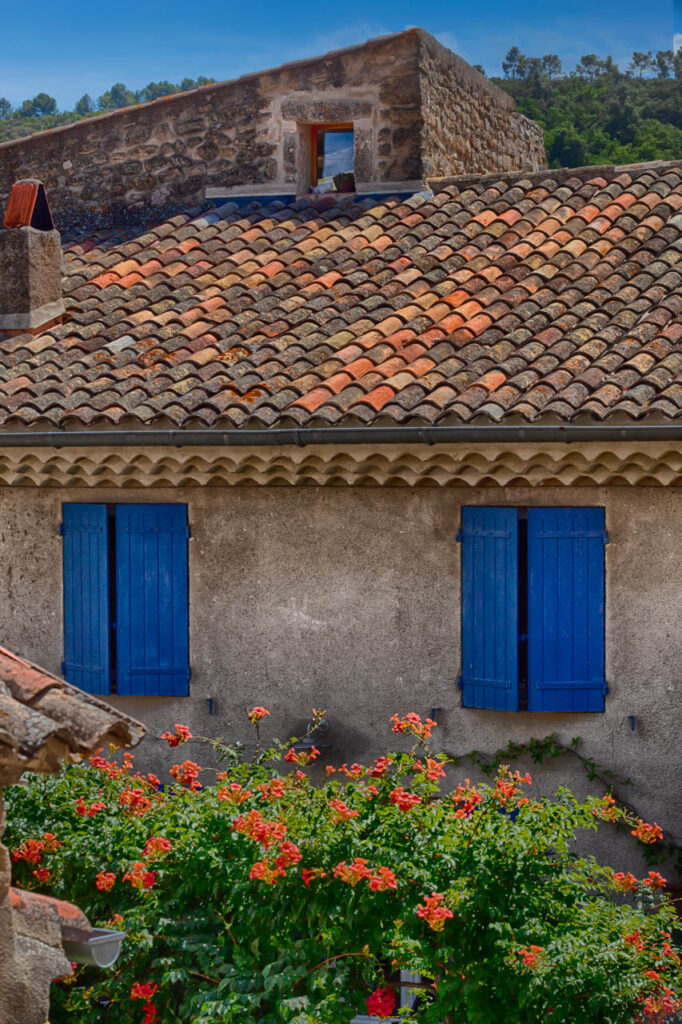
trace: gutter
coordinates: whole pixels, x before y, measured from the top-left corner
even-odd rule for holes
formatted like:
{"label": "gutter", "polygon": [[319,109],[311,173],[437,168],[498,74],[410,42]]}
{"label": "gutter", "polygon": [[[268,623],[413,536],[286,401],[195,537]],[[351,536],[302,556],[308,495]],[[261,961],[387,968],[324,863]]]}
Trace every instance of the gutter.
{"label": "gutter", "polygon": [[355,427],[267,429],[107,430],[81,431],[28,431],[0,433],[0,448],[143,447],[158,447],[219,446],[223,447],[264,446],[357,445],[380,445],[403,444],[415,445],[503,443],[569,443],[640,441],[645,442],[682,442],[682,422],[666,424],[576,425],[482,425]]}

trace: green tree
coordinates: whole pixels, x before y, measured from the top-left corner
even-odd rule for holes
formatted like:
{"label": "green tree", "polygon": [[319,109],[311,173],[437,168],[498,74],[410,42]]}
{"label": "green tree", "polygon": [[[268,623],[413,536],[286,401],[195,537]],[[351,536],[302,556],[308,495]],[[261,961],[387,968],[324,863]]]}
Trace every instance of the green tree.
{"label": "green tree", "polygon": [[503,72],[506,78],[515,78],[519,77],[519,62],[524,59],[518,47],[514,46],[508,52],[505,58],[502,62],[502,66]]}
{"label": "green tree", "polygon": [[658,71],[658,77],[663,78],[668,78],[673,73],[674,61],[674,54],[672,50],[662,50],[657,52],[655,59],[655,63]]}
{"label": "green tree", "polygon": [[94,108],[93,102],[89,94],[85,93],[77,102],[75,106],[75,111],[79,116],[83,117],[93,112]]}
{"label": "green tree", "polygon": [[676,80],[682,80],[682,48],[679,48],[675,54],[673,63],[674,65],[674,72]]}
{"label": "green tree", "polygon": [[46,93],[42,92],[33,97],[34,116],[36,117],[55,114],[57,109],[56,99]]}
{"label": "green tree", "polygon": [[578,75],[592,81],[596,79],[603,68],[603,63],[596,54],[588,54],[581,57],[576,69]]}
{"label": "green tree", "polygon": [[111,110],[133,105],[136,101],[135,94],[129,90],[124,84],[119,82],[114,84],[110,89],[98,98],[98,106],[100,110]]}
{"label": "green tree", "polygon": [[12,107],[10,102],[4,97],[0,97],[0,119],[6,120],[10,115],[12,111]]}
{"label": "green tree", "polygon": [[555,78],[561,75],[562,71],[562,63],[557,54],[549,54],[542,57],[541,60],[542,70],[545,75],[551,79]]}
{"label": "green tree", "polygon": [[634,51],[631,63],[628,70],[641,79],[647,71],[651,70],[656,67],[656,63],[653,58],[651,51],[644,52]]}
{"label": "green tree", "polygon": [[138,91],[135,95],[138,102],[147,102],[165,96],[175,94],[179,87],[166,80],[158,82],[151,82],[142,89]]}

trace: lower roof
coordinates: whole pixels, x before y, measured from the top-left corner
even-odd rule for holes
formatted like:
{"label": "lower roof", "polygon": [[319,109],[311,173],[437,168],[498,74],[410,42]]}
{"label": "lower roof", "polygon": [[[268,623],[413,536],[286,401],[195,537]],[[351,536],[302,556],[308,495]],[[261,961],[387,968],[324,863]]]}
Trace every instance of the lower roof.
{"label": "lower roof", "polygon": [[678,418],[682,407],[682,162],[462,179],[434,185],[435,193],[385,199],[337,198],[193,209],[131,236],[107,231],[66,243],[65,321],[35,337],[24,335],[0,342],[0,426],[6,429],[161,428],[249,428],[571,422]]}

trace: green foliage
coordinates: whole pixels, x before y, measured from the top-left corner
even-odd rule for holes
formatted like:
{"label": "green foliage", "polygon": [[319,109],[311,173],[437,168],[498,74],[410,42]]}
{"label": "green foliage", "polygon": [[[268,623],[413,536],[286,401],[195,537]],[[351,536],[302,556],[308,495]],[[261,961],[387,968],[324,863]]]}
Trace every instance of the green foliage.
{"label": "green foliage", "polygon": [[607,163],[619,164],[682,158],[682,92],[678,81],[682,76],[682,50],[675,55],[669,50],[652,53],[635,52],[627,71],[621,72],[610,56],[603,60],[594,54],[583,55],[572,73],[561,75],[561,64],[556,54],[530,59],[513,46],[502,63],[505,78],[493,80],[515,99],[518,111],[540,123],[544,128],[547,157],[550,167],[596,165]]}
{"label": "green foliage", "polygon": [[[501,766],[492,782],[440,792],[450,764],[446,755],[428,756],[430,725],[411,715],[395,722],[395,730],[413,739],[412,751],[380,758],[371,766],[343,765],[322,785],[312,785],[304,768],[311,756],[278,743],[247,761],[241,748],[210,743],[227,770],[216,775],[188,760],[171,770],[176,783],[160,792],[155,777],[134,774],[130,754],[121,766],[99,757],[49,778],[32,778],[8,791],[8,839],[18,883],[76,902],[98,926],[123,926],[128,933],[121,959],[110,973],[79,967],[76,977],[55,986],[52,1024],[96,1024],[107,1018],[120,1024],[161,1021],[165,1024],[243,1024],[346,1024],[364,1008],[369,991],[395,985],[395,966],[421,975],[420,1004],[403,1019],[426,1024],[498,1024],[502,1007],[505,1024],[631,1024],[635,1019],[662,1020],[675,1007],[682,978],[673,933],[675,914],[654,872],[642,883],[573,852],[577,833],[636,821],[607,796],[579,802],[563,787],[553,799],[533,798],[530,780]],[[165,736],[174,747],[188,738],[187,729]],[[647,838],[657,830],[640,822],[637,832]],[[374,991],[375,1006],[385,1006],[386,993]],[[254,724],[268,712],[254,708]]]}

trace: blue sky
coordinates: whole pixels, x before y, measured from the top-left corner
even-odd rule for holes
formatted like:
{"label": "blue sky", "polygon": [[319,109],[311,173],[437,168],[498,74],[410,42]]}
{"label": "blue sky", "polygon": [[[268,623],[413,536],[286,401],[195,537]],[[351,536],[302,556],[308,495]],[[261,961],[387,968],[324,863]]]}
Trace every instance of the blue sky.
{"label": "blue sky", "polygon": [[[460,0],[432,0],[428,4],[407,0],[344,0],[336,5],[328,0],[246,3],[241,0],[118,0],[114,4],[91,0],[8,0],[0,6],[0,94],[15,104],[43,90],[56,97],[61,108],[69,108],[86,91],[95,98],[117,80],[137,89],[151,80],[167,79],[175,81],[204,74],[220,80],[358,42],[419,24],[471,63],[481,63],[489,74],[500,74],[500,59],[513,44],[532,57],[555,51],[570,69],[582,54],[611,55],[624,68],[633,50],[669,49],[673,40],[673,0],[654,0],[643,8],[640,0],[576,0],[570,5],[553,0],[487,0],[486,4]],[[674,0],[676,30],[682,33],[682,0]]]}

